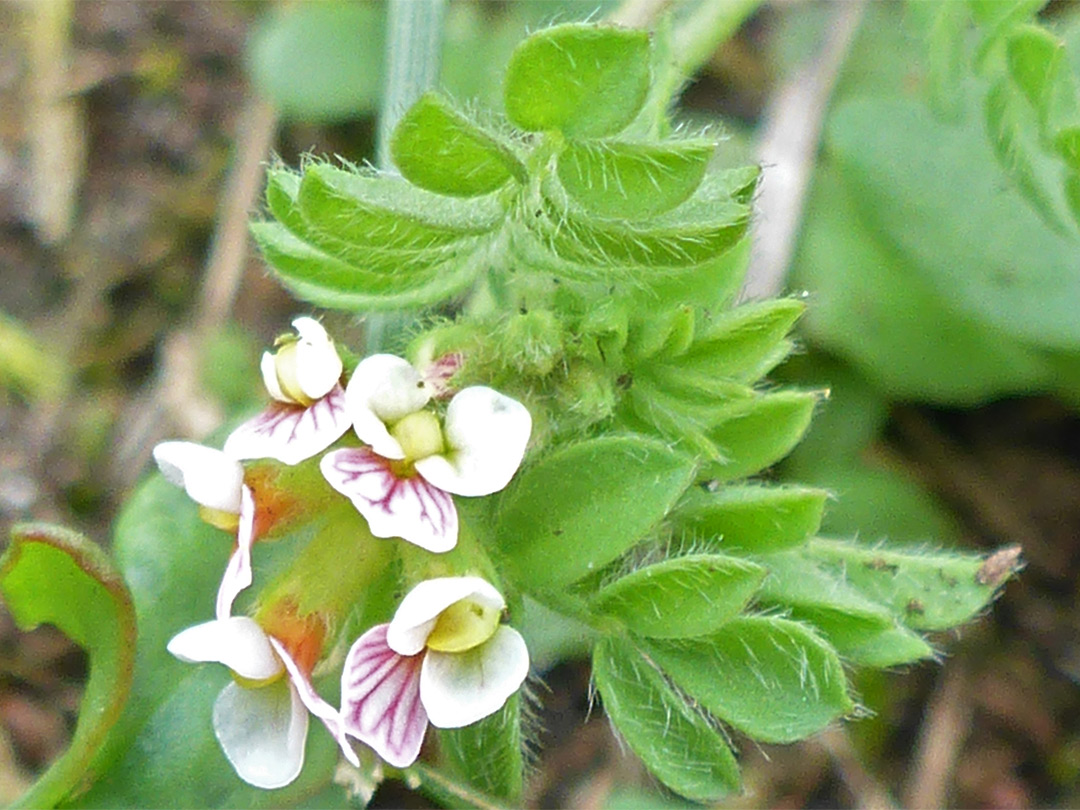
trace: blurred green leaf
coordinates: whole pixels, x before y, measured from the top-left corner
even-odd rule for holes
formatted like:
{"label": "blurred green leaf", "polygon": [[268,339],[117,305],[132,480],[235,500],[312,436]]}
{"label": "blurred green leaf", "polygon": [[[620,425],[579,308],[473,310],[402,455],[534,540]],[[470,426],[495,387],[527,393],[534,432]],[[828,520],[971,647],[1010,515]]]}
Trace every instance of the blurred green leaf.
{"label": "blurred green leaf", "polygon": [[693,462],[654,439],[631,436],[609,436],[585,441],[560,449],[519,473],[502,498],[496,531],[506,563],[523,589],[535,592],[561,587],[603,567],[641,540],[662,519],[689,484],[695,468]]}
{"label": "blurred green leaf", "polygon": [[687,200],[702,181],[706,168],[715,148],[715,142],[703,139],[649,144],[628,143],[616,141],[572,141],[558,157],[557,171],[559,179],[569,195],[585,209],[599,216],[632,220],[644,219],[664,213]]}
{"label": "blurred green leaf", "polygon": [[620,620],[634,633],[653,638],[682,638],[705,635],[739,614],[759,587],[766,573],[764,568],[746,560],[715,554],[692,554],[671,558],[636,570],[615,580],[601,589],[590,602],[591,610]]}
{"label": "blurred green leaf", "polygon": [[497,190],[513,177],[523,183],[526,179],[526,170],[508,146],[458,112],[439,93],[427,92],[402,117],[394,131],[391,142],[393,161],[406,179],[421,188],[441,194],[463,197],[479,196]]}
{"label": "blurred green leaf", "polygon": [[691,707],[666,683],[664,678],[648,660],[626,640],[607,638],[597,644],[593,654],[593,678],[603,700],[604,709],[620,734],[658,780],[675,792],[697,801],[709,802],[740,789],[739,768],[727,742],[710,720]]}
{"label": "blurred green leaf", "polygon": [[[814,301],[802,324],[815,341],[849,360],[885,393],[893,397],[956,404],[978,403],[1001,393],[1029,390],[1045,384],[1046,372],[1038,355],[999,330],[962,311],[956,292],[941,296],[924,278],[913,260],[897,253],[863,221],[860,206],[841,182],[841,177],[829,164],[818,168],[808,204],[808,212],[793,267],[793,283],[810,289]],[[954,229],[941,223],[942,239]],[[961,218],[961,229],[970,227]]]}
{"label": "blurred green leaf", "polygon": [[643,104],[650,83],[649,38],[645,31],[601,27],[581,24],[567,24],[538,31],[517,46],[508,64],[504,87],[504,102],[507,115],[514,124],[527,131],[558,130],[569,136],[582,138],[601,137],[617,133],[631,122]]}
{"label": "blurred green leaf", "polygon": [[770,486],[749,485],[721,487],[714,492],[702,487],[690,488],[670,517],[678,529],[693,532],[695,545],[704,544],[708,549],[743,554],[770,553],[803,544],[809,536],[818,530],[828,493],[824,490],[795,486]]}
{"label": "blurred green leaf", "polygon": [[20,629],[29,631],[44,623],[52,624],[89,653],[90,675],[80,706],[79,721],[69,747],[12,806],[42,808],[51,807],[85,790],[108,763],[101,743],[121,713],[131,687],[134,666],[136,627],[131,595],[104,552],[94,544],[75,532],[43,524],[17,524],[12,530],[11,542],[0,560],[0,587],[6,606]]}
{"label": "blurred green leaf", "polygon": [[897,99],[860,99],[843,104],[830,118],[827,145],[859,197],[867,222],[893,244],[911,269],[924,279],[941,299],[988,327],[1045,348],[1080,348],[1080,323],[1072,303],[1080,299],[1080,267],[1076,265],[1077,242],[1051,231],[1014,192],[1002,187],[985,137],[976,126],[949,126],[934,121],[920,104]]}
{"label": "blurred green leaf", "polygon": [[344,119],[374,111],[382,90],[385,43],[385,6],[377,2],[327,1],[274,6],[255,28],[248,43],[247,59],[255,85],[285,116],[314,122]]}
{"label": "blurred green leaf", "polygon": [[1008,35],[1006,45],[1007,63],[1010,76],[1023,92],[1031,105],[1040,111],[1045,111],[1050,89],[1063,62],[1064,43],[1040,25],[1020,25]]}
{"label": "blurred green leaf", "polygon": [[791,742],[815,733],[853,708],[841,663],[834,650],[806,626],[789,620],[770,617],[735,618],[707,638],[672,641],[652,641],[642,645],[654,662],[668,674],[676,685],[718,718],[754,738],[766,742]]}

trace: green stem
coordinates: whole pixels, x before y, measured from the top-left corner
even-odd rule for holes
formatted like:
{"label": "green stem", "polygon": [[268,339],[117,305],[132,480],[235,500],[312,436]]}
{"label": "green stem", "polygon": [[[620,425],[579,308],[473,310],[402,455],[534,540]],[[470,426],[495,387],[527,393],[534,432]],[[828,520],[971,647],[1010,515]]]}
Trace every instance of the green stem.
{"label": "green stem", "polygon": [[[403,114],[427,90],[435,84],[439,73],[445,0],[389,0],[386,63],[386,76],[377,136],[376,161],[380,171],[394,172],[390,147],[392,133]],[[365,353],[377,352],[384,347],[387,333],[403,325],[403,316],[398,313],[372,313],[367,317],[365,327]]]}
{"label": "green stem", "polygon": [[422,94],[436,83],[439,73],[445,0],[389,0],[386,69],[386,80],[379,123],[376,154],[378,167],[384,171],[393,171],[393,166],[390,151],[390,139],[397,122]]}

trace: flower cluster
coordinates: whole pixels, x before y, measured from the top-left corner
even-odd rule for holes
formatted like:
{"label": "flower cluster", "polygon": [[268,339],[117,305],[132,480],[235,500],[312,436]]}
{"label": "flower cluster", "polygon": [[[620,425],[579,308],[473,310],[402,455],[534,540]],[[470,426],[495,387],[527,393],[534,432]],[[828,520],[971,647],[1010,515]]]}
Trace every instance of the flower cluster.
{"label": "flower cluster", "polygon": [[[293,467],[316,457],[324,483],[351,501],[375,538],[397,538],[436,555],[456,548],[460,524],[453,496],[484,496],[505,488],[522,461],[531,430],[531,416],[523,404],[481,385],[452,393],[449,381],[461,358],[445,357],[422,373],[400,357],[380,353],[363,359],[348,376],[332,340],[319,322],[307,317],[294,320],[295,333],[278,339],[274,352],[265,352],[260,367],[272,404],[231,433],[221,450],[185,442],[162,442],[153,455],[165,478],[185,489],[206,521],[235,535],[235,545],[218,590],[214,619],[179,632],[167,649],[182,661],[223,663],[234,676],[214,703],[212,718],[215,735],[240,778],[260,788],[278,788],[291,782],[301,771],[310,714],[322,721],[350,762],[359,764],[350,737],[370,746],[389,764],[403,768],[417,759],[428,723],[448,729],[468,725],[496,712],[524,681],[530,660],[522,635],[504,623],[507,605],[500,591],[474,569],[455,576],[413,577],[390,622],[368,628],[351,646],[344,662],[339,709],[322,699],[311,682],[330,622],[299,614],[294,604],[280,606],[286,622],[232,614],[236,597],[253,583],[252,551],[262,529],[258,491],[245,481],[245,460],[268,459]],[[431,406],[449,397],[442,416]]]}

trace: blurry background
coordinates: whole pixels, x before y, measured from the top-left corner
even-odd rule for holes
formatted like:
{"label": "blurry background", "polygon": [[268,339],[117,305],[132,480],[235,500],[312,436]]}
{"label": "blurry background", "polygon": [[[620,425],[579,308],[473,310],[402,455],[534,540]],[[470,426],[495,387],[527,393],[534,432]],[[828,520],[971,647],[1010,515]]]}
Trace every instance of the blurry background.
{"label": "blurry background", "polygon": [[[853,673],[867,716],[797,746],[757,746],[737,738],[749,793],[730,804],[744,807],[889,806],[1025,807],[1080,805],[1080,375],[1080,184],[1048,149],[1031,88],[998,64],[1012,3],[939,4],[708,1],[671,4],[684,21],[700,13],[735,32],[703,60],[675,115],[685,125],[727,133],[719,161],[765,165],[750,290],[806,291],[810,310],[800,327],[801,352],[779,372],[786,383],[829,386],[833,392],[805,442],[774,474],[835,491],[823,533],[988,550],[1021,542],[1028,565],[987,617],[940,641],[945,667],[930,663],[897,673]],[[272,154],[295,166],[306,152],[373,161],[375,118],[383,85],[386,7],[376,2],[36,2],[0,4],[0,530],[27,518],[64,522],[107,544],[111,519],[162,437],[203,437],[262,398],[256,363],[263,346],[303,307],[271,282],[247,241],[246,217],[260,209],[262,170]],[[600,707],[590,709],[589,672],[572,632],[535,615],[546,644],[533,652],[548,684],[531,802],[540,806],[608,807],[683,806],[657,788],[612,737]],[[0,802],[10,801],[67,742],[78,707],[86,664],[79,650],[48,628],[23,636],[0,611]],[[664,2],[454,2],[447,7],[441,85],[457,98],[499,107],[502,66],[522,34],[545,23],[615,15],[627,23],[653,20]],[[1059,74],[1080,76],[1080,6],[1054,1],[1038,20],[1061,40]],[[424,801],[390,786],[375,797],[384,806]],[[356,346],[361,326],[330,315],[333,331]]]}

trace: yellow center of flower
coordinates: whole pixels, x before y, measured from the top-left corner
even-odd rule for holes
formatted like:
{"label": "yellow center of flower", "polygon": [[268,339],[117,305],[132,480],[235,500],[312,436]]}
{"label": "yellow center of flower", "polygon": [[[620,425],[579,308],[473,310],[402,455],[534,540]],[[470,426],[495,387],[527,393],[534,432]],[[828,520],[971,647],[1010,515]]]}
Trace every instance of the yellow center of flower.
{"label": "yellow center of flower", "polygon": [[444,440],[438,418],[432,413],[427,411],[418,411],[404,417],[390,428],[390,433],[400,444],[407,460],[414,461],[442,452],[444,448]]}
{"label": "yellow center of flower", "polygon": [[278,382],[284,394],[303,407],[309,406],[315,401],[306,396],[300,386],[297,367],[298,359],[298,341],[293,340],[282,345],[274,355],[275,371]]}
{"label": "yellow center of flower", "polygon": [[483,605],[470,599],[463,599],[446,608],[439,616],[434,627],[427,640],[427,647],[436,651],[449,652],[462,652],[480,645],[493,636],[499,624],[501,611],[496,608]]}
{"label": "yellow center of flower", "polygon": [[239,515],[235,513],[200,505],[199,508],[199,515],[203,521],[215,527],[231,533],[236,531],[239,525]]}

